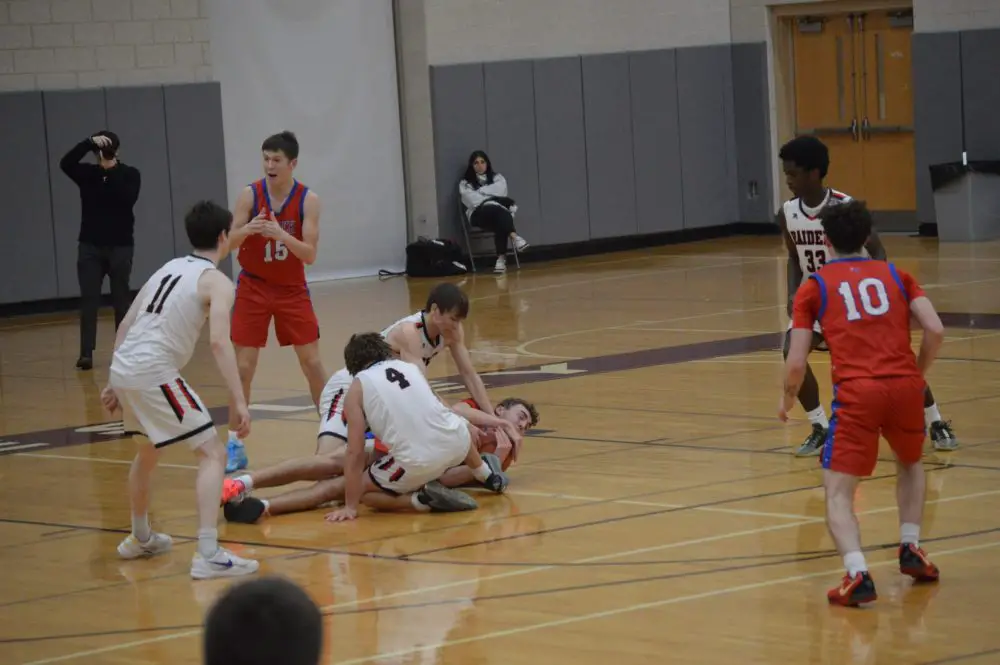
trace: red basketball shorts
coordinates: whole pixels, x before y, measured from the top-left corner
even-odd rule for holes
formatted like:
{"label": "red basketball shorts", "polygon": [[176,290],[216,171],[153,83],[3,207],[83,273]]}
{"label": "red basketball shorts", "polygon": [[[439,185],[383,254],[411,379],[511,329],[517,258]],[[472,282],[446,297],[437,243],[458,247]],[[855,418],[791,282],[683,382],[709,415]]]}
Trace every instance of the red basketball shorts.
{"label": "red basketball shorts", "polygon": [[273,317],[277,340],[281,346],[304,346],[317,341],[320,337],[318,321],[313,308],[307,285],[280,285],[272,284],[242,271],[238,277],[231,326],[231,339],[236,346],[264,348],[268,340],[270,324]]}
{"label": "red basketball shorts", "polygon": [[850,379],[835,386],[831,422],[821,459],[823,468],[860,477],[870,476],[877,464],[880,434],[886,439],[898,460],[904,464],[912,464],[921,460],[926,433],[923,410],[925,385],[923,377],[894,377],[881,379]]}

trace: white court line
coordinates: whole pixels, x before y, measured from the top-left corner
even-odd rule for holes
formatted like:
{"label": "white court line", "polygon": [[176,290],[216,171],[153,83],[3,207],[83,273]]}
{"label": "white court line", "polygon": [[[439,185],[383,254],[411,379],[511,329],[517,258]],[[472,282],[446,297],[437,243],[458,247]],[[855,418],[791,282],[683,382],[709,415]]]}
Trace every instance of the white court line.
{"label": "white court line", "polygon": [[[721,268],[773,261],[782,257],[755,256],[745,260],[737,255],[693,254],[671,254],[628,257],[604,261],[597,261],[567,265],[565,267],[573,270],[616,263],[635,262],[639,260],[678,259],[716,260],[720,261],[727,260],[731,263],[703,266],[679,267],[638,272],[633,274],[598,277],[586,280],[555,284],[510,291],[510,295],[535,292],[560,288],[628,278],[644,275],[685,270],[700,270],[712,268]],[[15,330],[72,323],[72,319],[60,318],[55,320],[0,326],[0,333]],[[489,295],[470,298],[470,302],[497,298],[497,293]],[[551,267],[559,268],[564,266],[556,265]],[[733,259],[741,259],[733,263]],[[110,318],[104,315],[104,319]]]}
{"label": "white court line", "polygon": [[[665,274],[679,272],[689,272],[750,265],[773,261],[773,258],[763,259],[740,260],[727,263],[708,265],[681,266],[659,269],[638,271],[619,275],[611,275],[582,280],[517,289],[512,289],[508,294],[513,295],[537,292],[561,288],[628,279],[657,274]],[[498,293],[471,298],[470,301],[479,301],[497,298]],[[735,257],[717,257],[721,259],[731,259]],[[690,256],[696,256],[700,259],[708,257],[694,255]]]}
{"label": "white court line", "polygon": [[[824,522],[825,518],[799,514],[762,512],[749,510],[728,509],[710,506],[691,508],[695,510],[713,512],[741,514],[753,516],[763,516],[801,520],[794,524],[782,524],[746,532],[733,532],[740,534],[756,533],[769,530],[780,529],[812,523],[819,523]],[[629,504],[668,508],[684,508],[684,504],[664,504],[649,502],[639,502],[628,500],[608,500],[597,497],[592,497],[518,490],[510,493],[517,494],[593,502]],[[1000,490],[991,490],[971,494],[928,500],[925,504],[949,503],[955,501],[986,497],[1000,494]],[[896,511],[895,505],[882,508],[872,509],[858,513],[858,515],[870,515]],[[586,503],[578,507],[586,507]],[[709,540],[718,538],[713,536]]]}
{"label": "white court line", "polygon": [[[131,465],[134,460],[128,459],[96,458],[92,457],[55,454],[37,453],[17,453],[11,456],[22,457],[40,458],[44,459],[48,458],[60,460],[75,461],[83,461],[110,464]],[[198,466],[192,465],[161,463],[156,464],[158,468],[167,468],[197,470]]]}
{"label": "white court line", "polygon": [[[592,497],[558,493],[551,493],[526,490],[507,491],[508,495],[517,495],[599,503],[606,503],[670,509],[677,509],[685,507],[685,504],[677,504],[621,499],[604,499],[597,497]],[[691,509],[696,511],[723,513],[752,516],[801,520],[810,517],[802,514],[779,513],[705,506]],[[586,503],[579,507],[587,507]]]}
{"label": "white court line", "polygon": [[14,450],[24,450],[42,447],[46,447],[50,444],[44,443],[23,444],[16,441],[8,441],[6,442],[0,442],[0,453],[5,453]]}
{"label": "white court line", "polygon": [[[897,264],[903,261],[912,261],[923,262],[927,261],[940,262],[958,262],[967,263],[974,262],[993,263],[1000,262],[1000,258],[982,257],[953,257],[901,256],[895,255],[891,258],[890,262]],[[704,255],[694,254],[665,254],[649,255],[653,256],[673,257],[678,258],[686,256],[707,257],[711,256],[720,258],[733,258],[737,257],[751,259],[774,259],[787,260],[787,252],[773,255],[744,255],[708,254]],[[693,241],[696,242],[712,242],[710,241]]]}
{"label": "white court line", "polygon": [[[381,601],[413,596],[488,581],[525,575],[559,568],[559,565],[542,565],[528,568],[433,585],[327,605],[321,608],[322,613],[336,609],[374,603]],[[800,521],[694,539],[618,552],[575,560],[568,563],[575,564],[590,563],[701,544],[732,538],[753,535],[823,522],[824,518],[810,518]],[[96,648],[29,662],[21,665],[43,665],[112,652],[201,634],[200,628]],[[933,500],[926,503],[943,503],[1000,494],[1000,489]],[[895,506],[858,512],[857,515],[864,515],[895,511]],[[975,546],[969,548],[935,553],[935,557],[985,547]],[[722,594],[726,591],[719,591],[683,598],[691,600]],[[388,655],[383,654],[358,661],[363,662]],[[801,579],[832,573],[824,572],[807,576]],[[592,617],[588,616],[570,618],[582,621]],[[779,581],[793,581],[801,578],[795,577]],[[679,602],[683,600],[674,599],[663,603]],[[497,635],[487,634],[479,637],[484,638]],[[741,590],[745,587],[733,587],[732,590]],[[761,587],[771,583],[759,583]]]}
{"label": "white court line", "polygon": [[[775,329],[761,330],[740,330],[718,329],[682,328],[660,328],[629,328],[637,332],[664,332],[687,333],[708,333],[723,334],[746,335],[775,334]],[[631,325],[642,325],[637,323]],[[738,310],[741,311],[751,311],[749,310]]]}
{"label": "white court line", "polygon": [[315,411],[315,407],[311,405],[307,406],[293,406],[276,404],[254,403],[248,407],[250,411],[278,412],[285,413],[292,413],[312,410]]}
{"label": "white court line", "polygon": [[[627,330],[639,325],[659,324],[729,315],[771,310],[784,308],[784,305],[770,305],[745,309],[731,309],[708,313],[650,321],[636,321],[626,324],[579,330],[573,330],[532,339],[520,344],[516,349],[518,354],[526,356],[572,360],[579,359],[579,356],[559,356],[535,353],[527,350],[528,346],[541,342],[582,334],[615,330]],[[779,331],[768,331],[777,333]]]}
{"label": "white court line", "polygon": [[[684,504],[671,504],[626,500],[608,500],[595,497],[576,496],[572,495],[519,490],[508,494],[594,502],[612,503],[650,507],[673,508],[681,508]],[[81,456],[70,456],[54,454],[23,453],[19,456],[41,458],[52,458],[62,460],[84,461],[124,465],[130,465],[133,461],[108,458],[92,458]],[[800,520],[808,516],[793,514],[774,513],[745,510],[706,507],[694,509],[709,512],[727,513],[754,516],[793,519]],[[159,466],[170,468],[197,470],[198,466],[178,464],[160,464]]]}
{"label": "white court line", "polygon": [[[830,575],[836,575],[843,572],[843,567],[806,574],[790,576],[747,584],[724,587],[701,593],[629,605],[608,610],[573,616],[512,628],[477,634],[469,637],[442,641],[435,644],[413,647],[366,657],[337,661],[335,665],[354,665],[425,652],[490,639],[501,638],[528,632],[564,626],[592,620],[606,618],[693,601],[722,596],[784,584],[797,582]],[[986,543],[936,552],[935,559],[946,556],[991,548],[1000,545],[1000,541]],[[868,568],[878,568],[899,564],[893,560],[869,563]],[[39,665],[44,662],[53,661],[40,661],[29,665]]]}
{"label": "white court line", "polygon": [[921,285],[923,289],[942,289],[955,287],[972,285],[988,283],[1000,280],[1000,276],[996,277],[952,283],[939,283],[941,284],[934,283],[925,285]]}

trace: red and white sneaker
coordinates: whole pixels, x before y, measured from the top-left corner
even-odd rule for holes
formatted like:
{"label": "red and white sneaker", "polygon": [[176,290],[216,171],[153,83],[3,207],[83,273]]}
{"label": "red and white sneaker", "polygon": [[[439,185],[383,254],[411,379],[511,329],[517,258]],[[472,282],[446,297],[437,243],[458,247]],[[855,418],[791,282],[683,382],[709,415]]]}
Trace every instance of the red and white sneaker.
{"label": "red and white sneaker", "polygon": [[930,561],[923,549],[911,543],[899,545],[899,562],[900,572],[911,577],[918,582],[934,582],[938,581],[940,574],[938,567]]}
{"label": "red and white sneaker", "polygon": [[827,594],[828,601],[832,604],[850,607],[855,607],[863,603],[869,603],[878,599],[874,583],[869,573],[866,571],[853,576],[846,574],[842,580],[840,586],[829,590]]}

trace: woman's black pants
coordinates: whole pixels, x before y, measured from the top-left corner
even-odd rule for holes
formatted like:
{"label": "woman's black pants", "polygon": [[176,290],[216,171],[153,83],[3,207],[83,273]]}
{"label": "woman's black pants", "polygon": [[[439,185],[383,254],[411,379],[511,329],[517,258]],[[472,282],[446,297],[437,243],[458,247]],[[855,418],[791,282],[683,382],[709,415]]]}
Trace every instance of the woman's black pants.
{"label": "woman's black pants", "polygon": [[509,237],[515,230],[513,217],[509,210],[500,205],[488,204],[483,204],[474,209],[469,222],[474,226],[494,233],[496,256],[506,256]]}

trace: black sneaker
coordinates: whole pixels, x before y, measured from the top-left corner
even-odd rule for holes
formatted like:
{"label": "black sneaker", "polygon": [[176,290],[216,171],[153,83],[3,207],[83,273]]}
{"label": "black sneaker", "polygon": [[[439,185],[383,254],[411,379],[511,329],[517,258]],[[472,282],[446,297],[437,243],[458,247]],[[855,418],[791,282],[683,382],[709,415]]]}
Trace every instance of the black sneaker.
{"label": "black sneaker", "polygon": [[799,457],[811,456],[819,454],[826,440],[828,429],[818,424],[813,424],[811,433],[807,437],[796,452],[795,455]]}
{"label": "black sneaker", "polygon": [[958,449],[958,441],[950,425],[950,421],[936,421],[930,425],[929,429],[933,447],[936,451],[952,451]]}
{"label": "black sneaker", "polygon": [[491,473],[484,484],[486,488],[496,493],[503,493],[506,489],[509,483],[509,478],[503,470],[501,461],[496,455],[489,453],[480,455],[484,462],[489,466]]}
{"label": "black sneaker", "polygon": [[265,504],[259,498],[248,496],[237,502],[227,502],[223,507],[224,518],[229,522],[252,524],[257,522],[264,514],[266,510]]}
{"label": "black sneaker", "polygon": [[418,501],[431,508],[431,512],[458,512],[478,509],[478,504],[474,498],[458,490],[446,487],[437,481],[432,481],[420,489],[417,493]]}
{"label": "black sneaker", "polygon": [[81,355],[78,359],[76,364],[76,368],[82,370],[87,371],[93,369],[93,359],[91,355]]}

